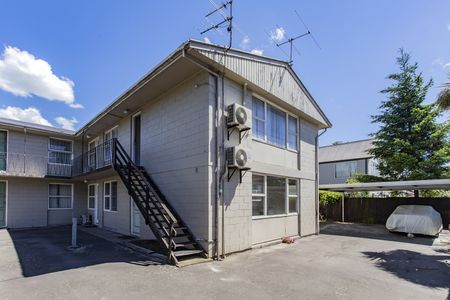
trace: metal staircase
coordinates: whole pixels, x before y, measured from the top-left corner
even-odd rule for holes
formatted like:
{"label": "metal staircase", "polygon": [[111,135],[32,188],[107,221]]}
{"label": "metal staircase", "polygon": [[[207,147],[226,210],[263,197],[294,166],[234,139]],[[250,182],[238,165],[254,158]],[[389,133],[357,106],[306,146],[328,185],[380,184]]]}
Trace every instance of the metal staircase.
{"label": "metal staircase", "polygon": [[195,238],[193,234],[170,204],[166,199],[150,176],[142,166],[136,166],[117,139],[113,139],[113,143],[112,152],[113,166],[116,171],[127,188],[129,194],[132,198],[144,218],[146,223],[151,229],[162,248],[166,250],[169,263],[177,265],[180,259],[189,258],[196,256],[201,256],[206,258],[206,253]]}

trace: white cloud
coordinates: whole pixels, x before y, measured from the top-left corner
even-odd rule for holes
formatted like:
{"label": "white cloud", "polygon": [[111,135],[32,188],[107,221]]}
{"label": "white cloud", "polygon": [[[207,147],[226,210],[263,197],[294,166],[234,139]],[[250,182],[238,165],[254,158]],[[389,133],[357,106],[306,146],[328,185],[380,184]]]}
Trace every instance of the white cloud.
{"label": "white cloud", "polygon": [[53,73],[51,65],[44,60],[38,58],[26,51],[23,51],[15,47],[7,46],[0,58],[0,88],[17,96],[24,97],[30,97],[34,95],[44,98],[51,101],[59,101],[64,103],[73,108],[82,108],[83,106],[75,101],[73,88],[74,84],[71,80],[63,76],[59,77]]}
{"label": "white cloud", "polygon": [[281,42],[285,37],[285,29],[282,27],[277,27],[275,30],[270,32],[270,35],[271,39],[277,42]]}
{"label": "white cloud", "polygon": [[263,54],[263,50],[261,49],[255,49],[251,50],[251,53],[254,54],[262,56]]}
{"label": "white cloud", "polygon": [[203,41],[206,43],[211,44],[212,44],[212,43],[208,37],[204,37]]}
{"label": "white cloud", "polygon": [[22,121],[43,125],[50,126],[54,126],[42,116],[39,110],[33,107],[30,107],[23,109],[19,107],[8,106],[4,108],[0,108],[0,117],[7,118],[15,120]]}
{"label": "white cloud", "polygon": [[438,66],[445,70],[445,69],[450,68],[450,62],[446,63],[444,63],[444,61],[440,58],[435,59],[432,63],[432,66]]}
{"label": "white cloud", "polygon": [[240,47],[243,49],[247,49],[250,43],[250,39],[247,35],[245,36],[244,37],[241,43],[240,42]]}
{"label": "white cloud", "polygon": [[450,24],[446,25],[448,26],[448,30],[450,30]]}
{"label": "white cloud", "polygon": [[64,117],[58,117],[54,120],[64,129],[71,130],[75,130],[74,125],[78,123],[78,121],[74,118],[68,119]]}

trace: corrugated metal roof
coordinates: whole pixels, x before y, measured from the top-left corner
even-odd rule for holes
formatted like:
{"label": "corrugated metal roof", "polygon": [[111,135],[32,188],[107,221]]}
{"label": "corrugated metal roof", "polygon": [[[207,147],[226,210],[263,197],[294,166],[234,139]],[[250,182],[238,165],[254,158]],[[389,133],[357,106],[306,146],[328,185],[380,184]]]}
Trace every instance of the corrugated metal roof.
{"label": "corrugated metal roof", "polygon": [[385,182],[355,183],[353,184],[329,184],[319,185],[319,190],[324,190],[341,192],[362,191],[384,191],[407,190],[431,190],[435,189],[450,190],[450,179],[432,179],[430,180],[399,181]]}
{"label": "corrugated metal roof", "polygon": [[373,139],[367,139],[365,140],[356,141],[334,145],[325,146],[319,148],[319,163],[339,161],[360,159],[372,157],[366,152],[373,147],[372,144]]}
{"label": "corrugated metal roof", "polygon": [[59,128],[48,126],[38,124],[27,122],[16,120],[5,118],[0,118],[0,124],[6,126],[23,128],[27,128],[32,129],[38,131],[50,133],[55,133],[65,135],[72,135],[76,132],[75,131]]}

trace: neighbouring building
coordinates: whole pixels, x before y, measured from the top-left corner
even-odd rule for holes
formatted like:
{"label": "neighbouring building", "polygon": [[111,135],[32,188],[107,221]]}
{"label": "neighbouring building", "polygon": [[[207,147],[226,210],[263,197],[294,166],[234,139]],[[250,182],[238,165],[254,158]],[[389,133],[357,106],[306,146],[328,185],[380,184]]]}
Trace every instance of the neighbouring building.
{"label": "neighbouring building", "polygon": [[324,146],[319,148],[319,180],[320,184],[338,184],[345,183],[356,174],[365,174],[379,176],[379,172],[377,168],[377,161],[367,151],[372,148],[372,139],[366,139],[364,140],[334,144],[335,145]]}
{"label": "neighbouring building", "polygon": [[158,239],[174,261],[183,256],[201,253],[210,257],[244,250],[289,236],[306,236],[318,233],[317,160],[318,131],[332,125],[287,62],[196,41],[185,42],[169,56],[78,131],[74,132],[4,119],[0,119],[0,226],[11,228],[25,228],[69,224],[73,217],[90,221],[100,227],[127,235]]}

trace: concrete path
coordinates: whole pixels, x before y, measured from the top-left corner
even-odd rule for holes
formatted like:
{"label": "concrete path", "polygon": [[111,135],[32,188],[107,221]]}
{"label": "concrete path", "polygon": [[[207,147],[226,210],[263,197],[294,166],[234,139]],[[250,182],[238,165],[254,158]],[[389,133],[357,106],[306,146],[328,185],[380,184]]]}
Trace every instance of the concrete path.
{"label": "concrete path", "polygon": [[450,251],[444,240],[440,245],[432,246],[433,240],[426,238],[409,239],[403,236],[390,234],[381,227],[350,224],[325,224],[321,235],[302,239],[291,245],[278,245],[249,251],[229,256],[225,261],[201,264],[179,269],[174,267],[149,261],[147,257],[85,233],[80,233],[80,240],[86,247],[79,253],[67,250],[70,239],[65,232],[54,229],[36,230],[9,233],[5,230],[0,230],[0,299],[245,299],[445,299],[449,298],[450,278]]}

